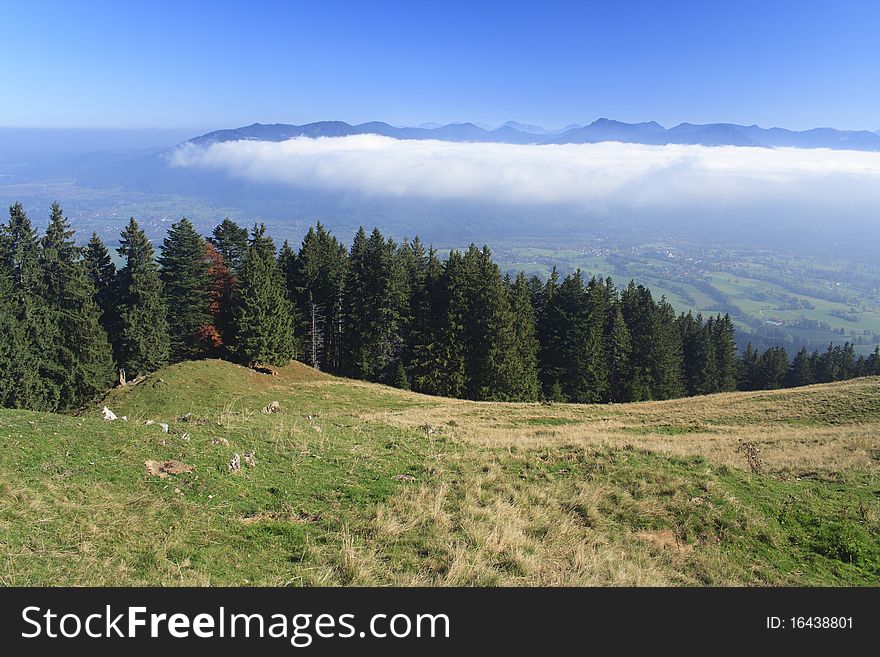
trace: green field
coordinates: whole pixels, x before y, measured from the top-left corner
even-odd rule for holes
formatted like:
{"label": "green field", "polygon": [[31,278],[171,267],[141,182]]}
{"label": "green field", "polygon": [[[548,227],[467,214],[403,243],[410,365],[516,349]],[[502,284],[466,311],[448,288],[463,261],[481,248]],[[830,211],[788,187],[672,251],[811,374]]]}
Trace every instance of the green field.
{"label": "green field", "polygon": [[[480,403],[428,397],[371,384],[328,377],[297,363],[268,375],[222,361],[199,361],[167,367],[137,385],[112,391],[101,404],[78,417],[0,409],[0,582],[5,585],[284,585],[878,585],[880,574],[880,378],[782,391],[728,394],[662,402],[602,406]],[[253,452],[254,466],[231,472],[230,459]],[[99,409],[104,403],[125,420],[103,421]],[[175,475],[147,468],[178,461]],[[741,442],[752,444],[759,460],[750,464]],[[280,404],[277,414],[260,412],[274,400]]]}
{"label": "green field", "polygon": [[620,287],[631,279],[650,288],[656,297],[664,296],[680,312],[730,312],[739,331],[777,340],[794,348],[806,343],[810,349],[822,349],[830,342],[840,344],[848,340],[855,343],[857,353],[868,354],[880,341],[880,268],[861,263],[801,255],[795,256],[760,250],[710,249],[678,243],[663,245],[644,245],[637,247],[590,246],[581,249],[526,246],[506,243],[496,254],[503,269],[546,277],[554,264],[563,275],[580,267],[588,275],[611,276]]}

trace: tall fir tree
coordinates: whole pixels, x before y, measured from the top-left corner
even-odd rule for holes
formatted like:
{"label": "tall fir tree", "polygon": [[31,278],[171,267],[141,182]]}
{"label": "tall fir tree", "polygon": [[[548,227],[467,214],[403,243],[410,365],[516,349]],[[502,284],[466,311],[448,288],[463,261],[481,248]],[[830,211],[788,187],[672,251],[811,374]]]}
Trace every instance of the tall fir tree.
{"label": "tall fir tree", "polygon": [[428,252],[421,286],[414,287],[411,300],[410,354],[409,375],[412,385],[412,389],[421,392],[430,392],[427,382],[437,364],[437,351],[442,328],[443,313],[440,311],[444,296],[443,291],[444,267],[432,247]]}
{"label": "tall fir tree", "polygon": [[342,360],[343,314],[343,295],[346,277],[347,249],[319,221],[316,226],[308,231],[287,275],[288,288],[297,302],[303,359],[309,364],[319,369],[334,372],[340,372]]}
{"label": "tall fir tree", "polygon": [[760,380],[759,389],[778,389],[783,387],[789,370],[789,358],[786,350],[782,347],[771,347],[762,354],[759,364]]}
{"label": "tall fir tree", "polygon": [[190,221],[185,218],[171,226],[164,240],[161,254],[158,260],[161,267],[161,277],[168,310],[167,317],[170,337],[169,348],[170,359],[174,362],[193,359],[206,355],[209,347],[203,341],[207,327],[214,320],[210,311],[211,297],[211,278],[205,243]]}
{"label": "tall fir tree", "polygon": [[[650,345],[652,392],[652,399],[670,399],[682,396],[684,392],[683,376],[683,360],[681,336],[676,323],[676,313],[664,296],[653,308],[652,340]],[[712,348],[716,346],[713,341]]]}
{"label": "tall fir tree", "polygon": [[737,367],[735,333],[733,322],[729,314],[717,317],[714,324],[713,341],[715,349],[715,358],[717,377],[716,392],[728,392],[736,389],[737,373]]}
{"label": "tall fir tree", "polygon": [[117,274],[116,267],[107,248],[94,231],[89,241],[83,252],[83,258],[87,274],[95,294],[94,299],[101,312],[100,320],[103,327],[107,333],[112,345],[114,336],[119,332],[119,320],[115,295],[117,288]]}
{"label": "tall fir tree", "polygon": [[208,239],[220,254],[232,277],[238,276],[249,247],[248,231],[230,219],[226,218],[212,230],[212,234]]}
{"label": "tall fir tree", "polygon": [[630,396],[632,401],[639,401],[651,399],[655,390],[654,373],[654,346],[655,316],[653,300],[650,291],[642,285],[636,285],[633,280],[620,294],[620,305],[623,316],[630,333],[631,342],[630,375]]}
{"label": "tall fir tree", "polygon": [[121,234],[120,245],[117,249],[125,264],[119,272],[117,297],[119,313],[119,329],[116,359],[128,379],[154,371],[166,364],[169,358],[169,332],[166,307],[158,265],[155,260],[153,246],[133,217]]}
{"label": "tall fir tree", "polygon": [[422,297],[422,292],[425,288],[425,280],[428,257],[420,239],[416,237],[413,241],[404,240],[398,250],[397,257],[402,270],[405,299],[401,309],[400,327],[399,332],[401,337],[400,364],[404,377],[411,389],[414,376],[416,341],[418,339],[417,330],[417,323],[418,303]]}
{"label": "tall fir tree", "polygon": [[296,344],[294,332],[294,312],[276,256],[275,246],[271,238],[266,235],[265,225],[255,225],[247,252],[241,267],[233,313],[235,355],[241,361],[247,364],[287,365],[296,353]]}
{"label": "tall fir tree", "polygon": [[520,401],[533,401],[539,398],[540,392],[537,363],[539,346],[537,335],[536,319],[531,290],[523,272],[519,272],[509,287],[510,305],[513,318],[513,333],[514,341],[512,357],[515,364],[514,381],[511,392],[511,398]]}
{"label": "tall fir tree", "polygon": [[613,402],[625,402],[630,400],[630,370],[631,344],[630,334],[623,317],[619,304],[614,304],[613,318],[610,333],[608,357],[609,385],[609,400]]}
{"label": "tall fir tree", "polygon": [[[750,341],[738,360],[738,373],[737,388],[740,390],[757,390],[760,386],[760,356]],[[696,392],[692,394],[700,394]]]}
{"label": "tall fir tree", "polygon": [[589,367],[594,361],[594,355],[590,350],[594,347],[588,342],[596,336],[590,319],[588,298],[581,271],[579,270],[572,275],[566,277],[548,304],[550,308],[555,308],[559,316],[558,337],[561,344],[559,356],[559,375],[557,379],[566,400],[573,402],[588,402],[597,401]]}
{"label": "tall fir tree", "polygon": [[46,411],[56,411],[61,403],[61,381],[64,375],[56,358],[56,345],[61,338],[57,312],[50,308],[45,295],[45,284],[41,262],[41,245],[36,232],[20,203],[16,203],[10,207],[8,224],[2,230],[4,268],[9,290],[6,313],[10,332],[5,338],[10,341],[0,377],[9,381],[3,402],[4,406]]}
{"label": "tall fir tree", "polygon": [[346,283],[346,323],[345,366],[349,375],[369,380],[389,382],[396,370],[396,364],[400,359],[403,343],[400,331],[401,316],[405,310],[406,298],[405,276],[400,260],[396,257],[397,249],[394,241],[386,241],[378,229],[374,229],[368,239],[362,228],[356,235],[350,252],[348,277]]}
{"label": "tall fir tree", "polygon": [[468,381],[468,398],[480,400],[511,400],[517,398],[517,378],[519,367],[513,314],[511,310],[507,287],[502,278],[498,266],[493,262],[488,247],[478,250],[473,246],[467,257],[474,258],[469,273],[470,279],[468,304],[470,309],[466,322],[468,338],[466,370]]}
{"label": "tall fir tree", "polygon": [[787,381],[787,385],[792,387],[809,385],[815,382],[815,377],[809,353],[805,345],[796,354],[790,366]]}
{"label": "tall fir tree", "polygon": [[419,390],[424,393],[453,397],[461,397],[465,394],[467,382],[465,367],[466,363],[466,326],[469,310],[468,280],[463,254],[453,250],[442,265],[442,272],[437,282],[433,303],[435,321],[429,346],[420,360],[421,377],[417,378]]}
{"label": "tall fir tree", "polygon": [[533,300],[537,302],[537,328],[539,343],[539,378],[544,396],[555,401],[563,401],[560,381],[563,375],[565,339],[563,332],[563,326],[565,319],[558,295],[559,287],[559,276],[555,266],[539,295],[533,284]]}
{"label": "tall fir tree", "polygon": [[41,256],[44,279],[44,294],[50,309],[54,314],[58,329],[58,339],[54,346],[53,358],[58,365],[59,407],[63,409],[79,408],[111,386],[114,379],[114,363],[107,333],[101,324],[101,311],[95,300],[95,290],[88,275],[85,262],[81,258],[81,250],[71,239],[74,233],[58,204],[54,203],[51,209],[50,219],[42,244]]}
{"label": "tall fir tree", "polygon": [[583,401],[599,402],[608,400],[609,392],[607,346],[605,327],[611,304],[611,291],[604,280],[594,276],[587,282],[587,321],[583,328],[585,332],[581,338],[580,366],[584,383],[583,388],[586,394],[582,397]]}

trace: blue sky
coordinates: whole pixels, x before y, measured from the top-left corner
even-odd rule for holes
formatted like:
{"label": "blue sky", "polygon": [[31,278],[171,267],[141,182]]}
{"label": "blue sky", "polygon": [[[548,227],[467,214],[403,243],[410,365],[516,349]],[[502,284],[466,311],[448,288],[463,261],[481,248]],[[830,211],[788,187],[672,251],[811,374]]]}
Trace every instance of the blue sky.
{"label": "blue sky", "polygon": [[656,120],[666,125],[723,121],[800,129],[818,126],[875,130],[880,128],[880,2],[753,2],[749,1],[561,2],[238,2],[25,2],[5,0],[0,5],[0,90],[0,126],[63,127],[180,127],[204,130],[262,122],[301,123],[331,118],[354,122],[384,120],[397,125],[468,120],[495,125],[509,119],[555,127],[605,116],[627,121]]}

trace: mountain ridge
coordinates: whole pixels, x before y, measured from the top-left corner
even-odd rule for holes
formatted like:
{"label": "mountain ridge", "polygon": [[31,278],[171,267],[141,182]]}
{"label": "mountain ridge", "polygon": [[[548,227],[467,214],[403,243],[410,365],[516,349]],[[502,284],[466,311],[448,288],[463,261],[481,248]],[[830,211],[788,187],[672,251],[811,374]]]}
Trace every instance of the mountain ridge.
{"label": "mountain ridge", "polygon": [[763,128],[755,124],[748,126],[731,123],[715,123],[703,124],[681,123],[668,129],[654,121],[635,123],[628,123],[602,117],[585,126],[574,124],[560,131],[550,131],[538,126],[531,126],[509,121],[496,128],[490,129],[468,122],[426,127],[396,127],[381,121],[352,124],[341,121],[321,121],[301,125],[287,124],[253,124],[236,128],[213,131],[193,138],[183,143],[203,146],[228,141],[248,140],[283,141],[298,137],[338,137],[365,134],[374,134],[398,139],[413,140],[437,139],[442,141],[461,142],[526,144],[556,144],[617,142],[653,145],[684,144],[688,145],[817,148],[841,150],[880,151],[880,134],[866,130],[838,130],[826,127],[797,131],[777,127]]}

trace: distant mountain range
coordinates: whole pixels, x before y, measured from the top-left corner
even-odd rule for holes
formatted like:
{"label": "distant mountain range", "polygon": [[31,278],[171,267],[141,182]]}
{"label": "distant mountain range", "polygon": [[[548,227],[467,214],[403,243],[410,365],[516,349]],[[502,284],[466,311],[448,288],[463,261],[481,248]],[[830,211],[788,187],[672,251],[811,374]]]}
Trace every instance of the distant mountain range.
{"label": "distant mountain range", "polygon": [[701,124],[683,123],[668,129],[656,122],[628,123],[602,118],[588,125],[572,125],[557,131],[511,121],[492,129],[469,123],[456,123],[445,125],[426,124],[419,127],[396,127],[383,122],[372,122],[354,125],[340,121],[324,121],[302,125],[274,124],[254,124],[244,127],[216,131],[191,139],[188,143],[203,145],[236,140],[282,141],[297,137],[338,137],[363,134],[375,134],[400,139],[433,139],[445,141],[526,144],[550,144],[595,143],[611,141],[654,145],[687,144],[711,146],[793,147],[869,151],[880,151],[880,132],[838,130],[830,128],[818,128],[802,131],[723,123]]}

